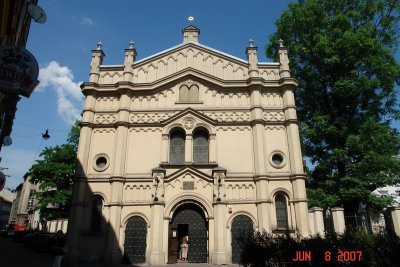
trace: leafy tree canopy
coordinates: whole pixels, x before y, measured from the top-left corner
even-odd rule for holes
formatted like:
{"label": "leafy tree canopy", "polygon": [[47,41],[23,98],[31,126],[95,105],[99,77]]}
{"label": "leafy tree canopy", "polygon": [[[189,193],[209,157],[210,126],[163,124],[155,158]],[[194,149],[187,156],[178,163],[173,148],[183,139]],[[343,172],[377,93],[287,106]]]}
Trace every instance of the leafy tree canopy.
{"label": "leafy tree canopy", "polygon": [[38,182],[38,191],[35,193],[38,199],[41,218],[49,220],[57,218],[64,218],[68,217],[69,207],[69,203],[72,192],[72,181],[76,164],[76,155],[79,136],[79,122],[77,121],[72,127],[68,136],[66,144],[58,145],[54,147],[47,147],[40,153],[41,160],[37,160],[35,164],[31,168],[29,172],[31,182]]}
{"label": "leafy tree canopy", "polygon": [[396,96],[400,79],[400,67],[394,56],[399,42],[400,16],[400,1],[396,0],[305,0],[298,3],[290,3],[289,8],[277,21],[277,32],[270,36],[270,43],[266,49],[268,56],[276,58],[279,38],[289,47],[289,54],[292,76],[299,80],[299,87],[296,92],[296,96],[304,153],[311,161],[314,168],[310,172],[308,194],[311,206],[331,207],[341,205],[351,209],[356,209],[361,201],[377,208],[382,208],[390,203],[390,199],[375,197],[371,192],[379,187],[399,182],[400,164],[399,160],[400,142],[399,133],[390,127],[391,120],[399,118],[398,102]]}

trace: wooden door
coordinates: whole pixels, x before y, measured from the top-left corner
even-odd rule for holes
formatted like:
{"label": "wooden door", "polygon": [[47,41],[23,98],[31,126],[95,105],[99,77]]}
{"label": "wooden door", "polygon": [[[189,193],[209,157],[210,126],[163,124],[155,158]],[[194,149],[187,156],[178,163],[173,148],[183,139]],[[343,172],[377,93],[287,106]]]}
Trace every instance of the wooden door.
{"label": "wooden door", "polygon": [[169,236],[168,255],[168,263],[177,263],[178,255],[179,251],[178,246],[178,226],[175,224],[170,224],[169,232]]}

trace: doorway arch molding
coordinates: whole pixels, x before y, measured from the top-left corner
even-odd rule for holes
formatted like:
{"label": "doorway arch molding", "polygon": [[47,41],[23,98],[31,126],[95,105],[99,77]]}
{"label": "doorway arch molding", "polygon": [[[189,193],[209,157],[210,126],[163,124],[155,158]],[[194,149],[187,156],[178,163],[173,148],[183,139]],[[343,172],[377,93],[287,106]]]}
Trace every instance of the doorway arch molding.
{"label": "doorway arch molding", "polygon": [[128,214],[123,218],[120,228],[125,228],[127,223],[130,218],[136,216],[140,217],[146,222],[147,226],[147,228],[150,228],[151,224],[150,225],[150,220],[148,219],[146,215],[140,212],[132,212]]}
{"label": "doorway arch molding", "polygon": [[256,219],[250,212],[244,211],[238,211],[234,213],[228,218],[226,225],[226,228],[229,229],[232,227],[233,220],[238,216],[240,215],[244,215],[250,218],[251,219],[255,230],[258,231],[258,224]]}
{"label": "doorway arch molding", "polygon": [[175,212],[181,205],[188,204],[188,203],[193,204],[199,207],[203,210],[204,214],[206,220],[213,219],[213,215],[212,208],[210,204],[202,195],[195,193],[186,193],[177,196],[169,201],[169,202],[166,206],[164,212],[164,218],[167,218],[171,220]]}

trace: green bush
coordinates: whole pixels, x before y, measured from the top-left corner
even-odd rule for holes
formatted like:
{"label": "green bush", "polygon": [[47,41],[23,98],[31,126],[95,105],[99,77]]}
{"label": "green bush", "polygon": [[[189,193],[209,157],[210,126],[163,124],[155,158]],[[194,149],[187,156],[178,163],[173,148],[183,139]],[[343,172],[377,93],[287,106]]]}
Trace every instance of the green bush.
{"label": "green bush", "polygon": [[[358,229],[350,229],[340,236],[334,233],[326,233],[325,238],[318,235],[307,238],[294,237],[289,234],[272,235],[264,232],[263,233],[257,232],[251,238],[247,237],[240,240],[242,250],[241,257],[241,264],[247,267],[278,267],[294,266],[298,267],[307,266],[328,266],[337,267],[348,266],[363,267],[400,266],[400,258],[398,254],[400,250],[400,238],[395,235],[382,234],[376,235],[370,234]],[[311,252],[311,261],[296,261],[292,260],[296,257],[296,252]]]}

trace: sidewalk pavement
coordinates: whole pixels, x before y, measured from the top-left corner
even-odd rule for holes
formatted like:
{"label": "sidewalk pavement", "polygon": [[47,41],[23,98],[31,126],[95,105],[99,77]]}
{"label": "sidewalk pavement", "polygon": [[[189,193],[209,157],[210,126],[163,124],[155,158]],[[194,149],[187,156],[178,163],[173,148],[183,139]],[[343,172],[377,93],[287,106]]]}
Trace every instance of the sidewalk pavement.
{"label": "sidewalk pavement", "polygon": [[[50,253],[44,252],[38,253],[33,250],[28,248],[22,243],[17,243],[12,240],[12,238],[6,238],[0,237],[0,267],[52,267],[55,260],[55,256]],[[156,265],[151,265],[143,264],[137,265],[121,264],[115,267],[172,267],[202,267],[206,266],[211,267],[240,267],[236,264],[230,265],[215,265],[204,263],[193,263],[181,262],[176,264]]]}
{"label": "sidewalk pavement", "polygon": [[136,265],[131,265],[123,264],[117,266],[119,267],[129,267],[133,266],[138,267],[238,267],[240,266],[236,264],[224,265],[216,265],[204,263],[178,263],[174,264],[158,265],[148,265],[144,264]]}

